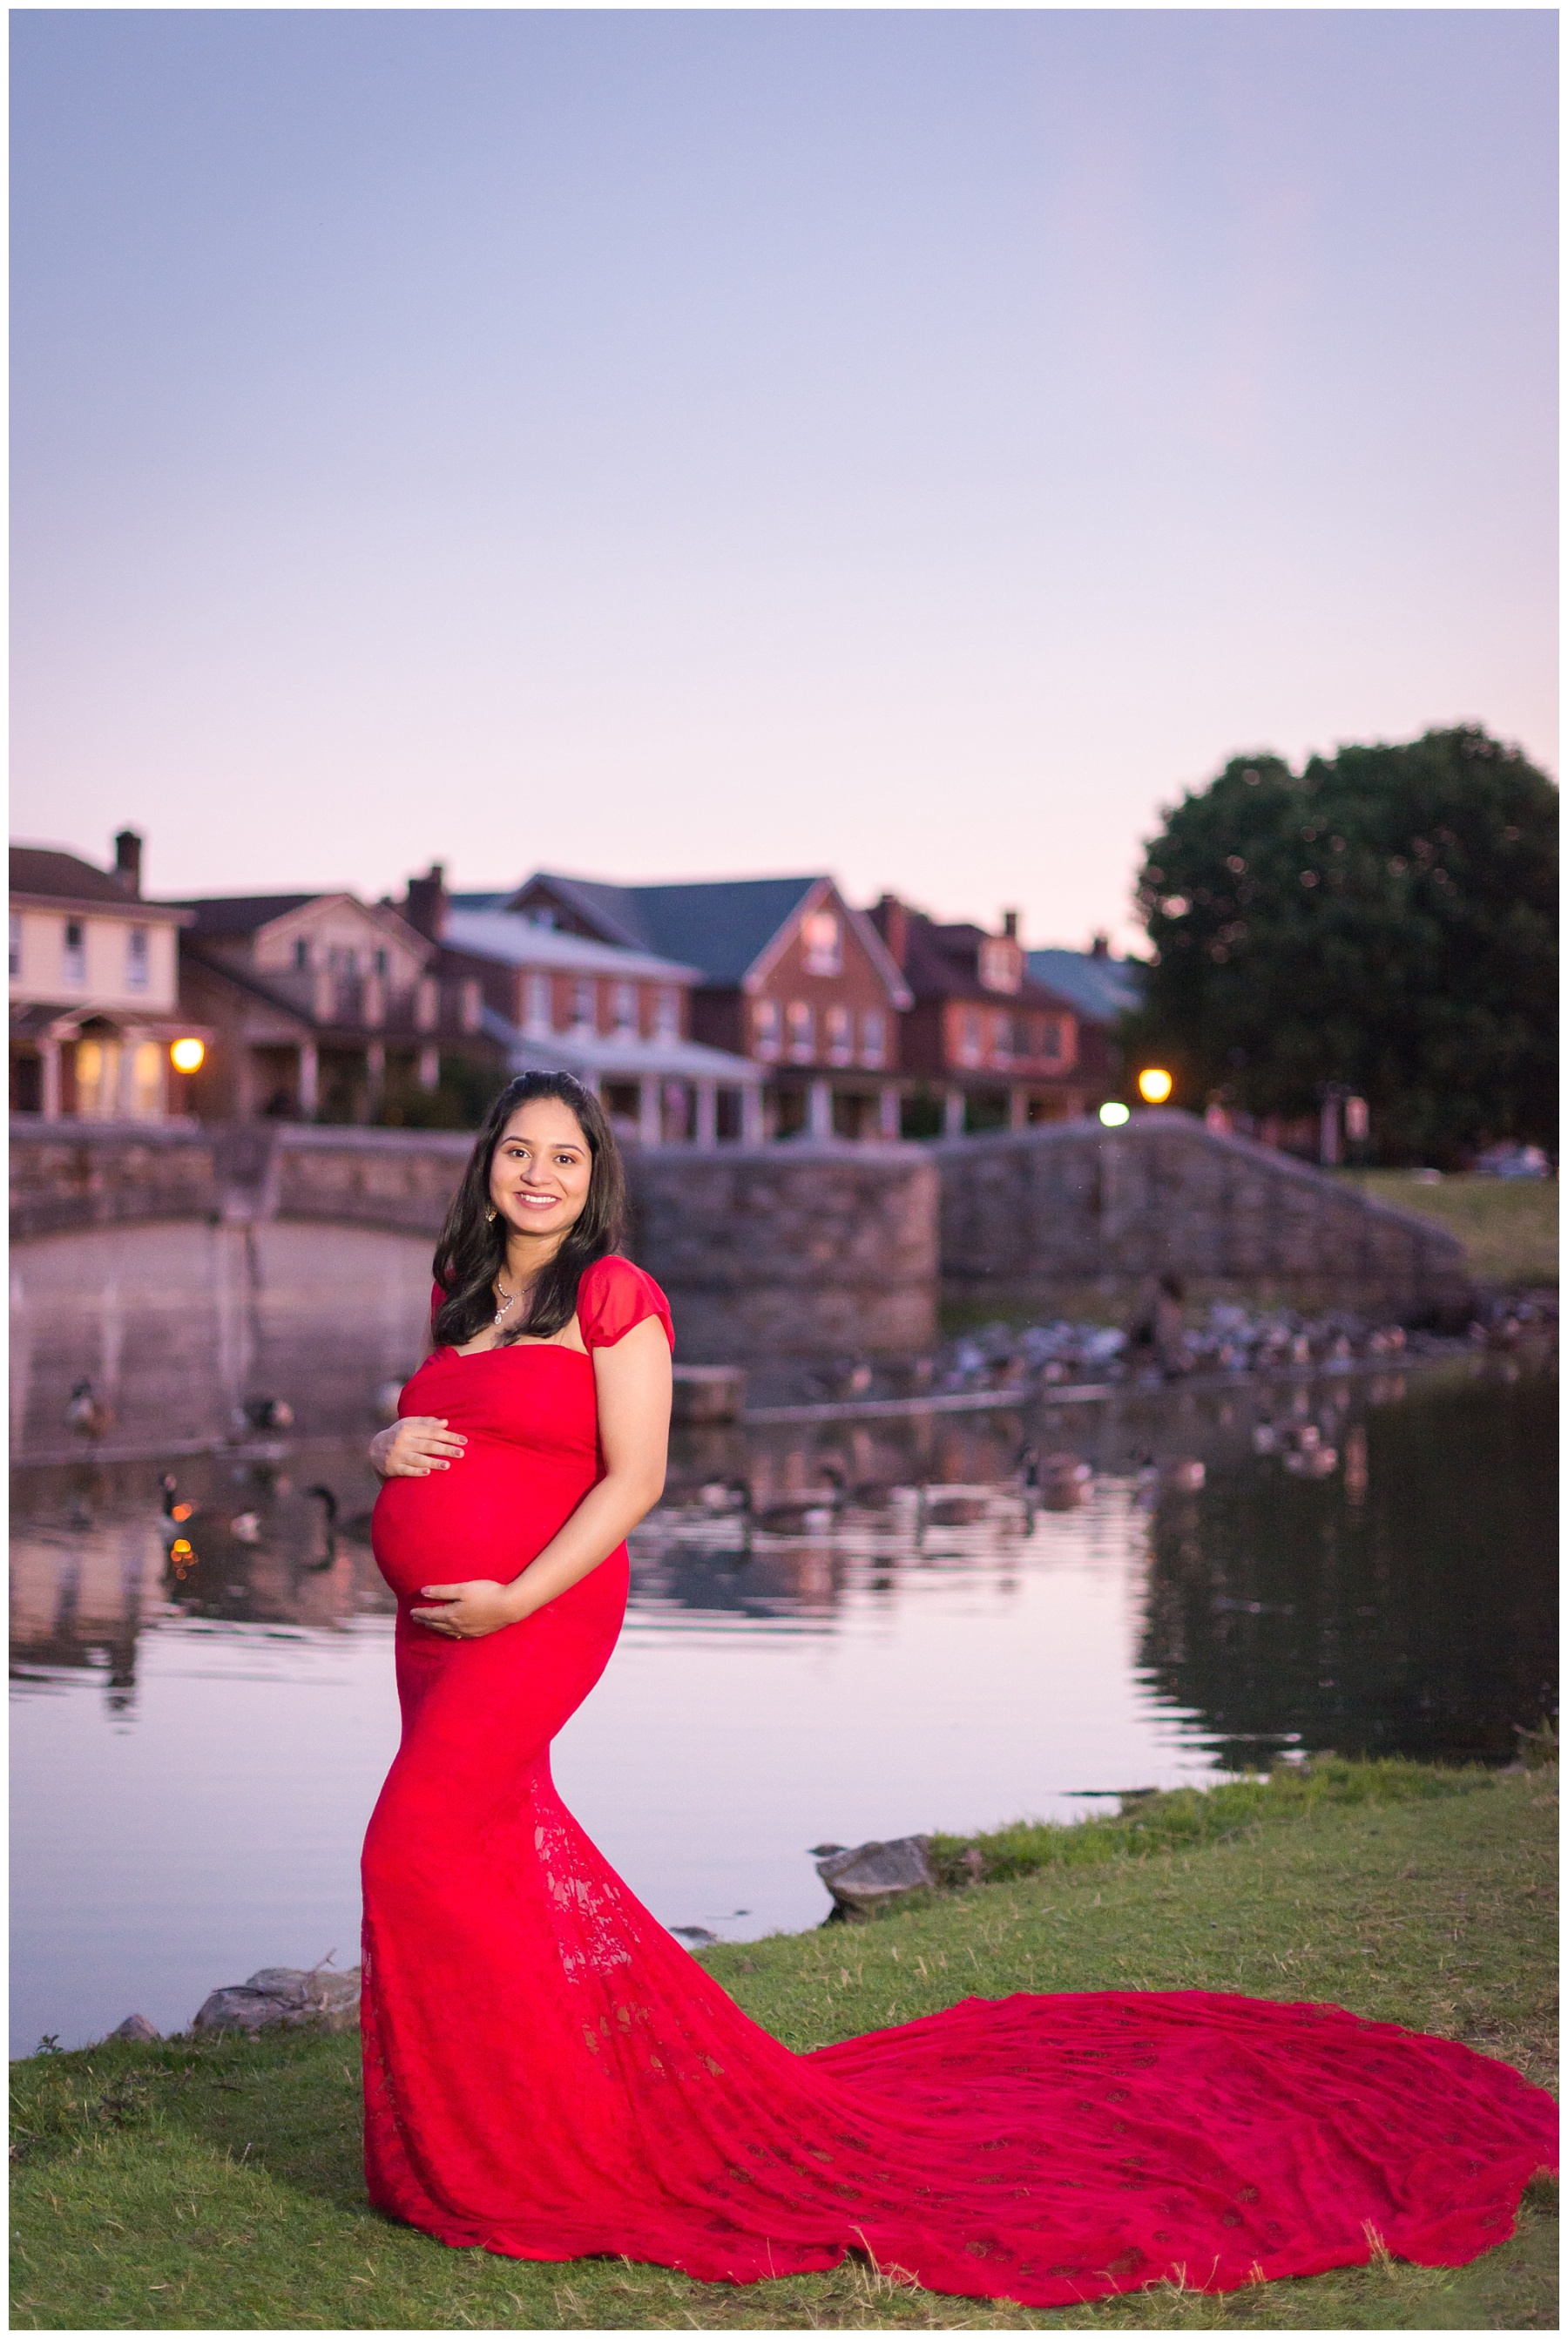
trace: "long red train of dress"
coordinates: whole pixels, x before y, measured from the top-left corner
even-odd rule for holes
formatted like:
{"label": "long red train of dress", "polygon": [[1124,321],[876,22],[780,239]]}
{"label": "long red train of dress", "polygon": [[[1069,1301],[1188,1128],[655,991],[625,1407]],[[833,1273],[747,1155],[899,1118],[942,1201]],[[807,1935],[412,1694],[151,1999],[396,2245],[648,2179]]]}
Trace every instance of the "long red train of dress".
{"label": "long red train of dress", "polygon": [[[444,1415],[470,1442],[450,1471],[387,1482],[374,1511],[374,1551],[398,1601],[396,1649],[403,1735],[364,1845],[363,2025],[368,2181],[376,2206],[445,2243],[539,2260],[618,2253],[705,2278],[743,2282],[832,2266],[854,2248],[940,2292],[1058,2306],[1175,2275],[1209,2290],[1365,2262],[1377,2244],[1424,2265],[1463,2263],[1510,2234],[1523,2187],[1555,2157],[1553,2103],[1500,2061],[1336,2008],[1207,1993],[1113,1991],[965,2001],[941,2014],[798,2056],[756,2027],[626,1889],[556,1796],[549,1742],[600,1677],[620,1630],[628,1585],[625,1547],[526,1622],[475,1642],[452,1642],[409,1623],[424,1583],[515,1575],[549,1540],[600,1473],[592,1357],[557,1346],[519,1345],[464,1357],[439,1349],[407,1385],[399,1411]],[[667,1308],[656,1284],[625,1260],[606,1258],[584,1275],[577,1318],[590,1350]]]}

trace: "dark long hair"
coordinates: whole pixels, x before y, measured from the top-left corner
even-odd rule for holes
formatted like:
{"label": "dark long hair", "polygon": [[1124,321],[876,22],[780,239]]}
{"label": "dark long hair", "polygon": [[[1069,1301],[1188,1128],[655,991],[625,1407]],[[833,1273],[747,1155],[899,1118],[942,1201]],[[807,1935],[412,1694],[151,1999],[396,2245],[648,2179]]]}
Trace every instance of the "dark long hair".
{"label": "dark long hair", "polygon": [[569,1074],[532,1071],[512,1081],[492,1104],[481,1127],[434,1254],[433,1277],[447,1295],[434,1318],[433,1333],[438,1346],[461,1346],[477,1336],[495,1317],[494,1281],[506,1258],[506,1221],[488,1218],[492,1159],[509,1120],[521,1106],[544,1098],[563,1102],[576,1117],[591,1157],[590,1184],[584,1209],[548,1263],[537,1273],[518,1320],[501,1332],[499,1345],[523,1335],[545,1338],[562,1329],[575,1314],[578,1282],[587,1266],[614,1249],[621,1238],[625,1214],[625,1177],[616,1138],[597,1097]]}

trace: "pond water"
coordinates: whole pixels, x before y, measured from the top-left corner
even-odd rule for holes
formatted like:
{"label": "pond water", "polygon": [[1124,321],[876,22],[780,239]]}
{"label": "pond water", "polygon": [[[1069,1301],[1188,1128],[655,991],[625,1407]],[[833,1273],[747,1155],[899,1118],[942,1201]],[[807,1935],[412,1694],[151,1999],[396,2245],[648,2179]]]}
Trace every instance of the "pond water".
{"label": "pond water", "polygon": [[[1109,1401],[996,1413],[687,1433],[677,1438],[668,1498],[635,1541],[633,1608],[608,1674],[557,1746],[562,1793],[630,1884],[664,1922],[735,1939],[818,1922],[828,1904],[805,1848],[932,1829],[981,1829],[1023,1814],[1080,1817],[1119,1789],[1209,1780],[1295,1749],[1502,1759],[1555,1702],[1554,1381],[1525,1362],[1480,1359],[1424,1371],[1120,1391]],[[388,1599],[362,1537],[373,1485],[356,1440],[171,1461],[184,1519],[166,1517],[159,1464],[82,1465],[19,1472],[13,1515],[13,2052],[94,2039],[132,2011],[182,2028],[209,1990],[264,1965],[357,1960],[359,1838],[397,1740]],[[1038,1498],[1020,1488],[1023,1445],[1045,1459]]]}

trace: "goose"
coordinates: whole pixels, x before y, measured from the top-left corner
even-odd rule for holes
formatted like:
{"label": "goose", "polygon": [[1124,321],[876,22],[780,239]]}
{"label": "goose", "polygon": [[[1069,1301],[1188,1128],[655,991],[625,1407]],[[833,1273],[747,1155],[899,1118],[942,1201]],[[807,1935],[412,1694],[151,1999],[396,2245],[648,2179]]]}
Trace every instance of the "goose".
{"label": "goose", "polygon": [[286,1429],[293,1425],[294,1416],[291,1406],[283,1399],[258,1396],[244,1400],[240,1410],[247,1425],[259,1431],[272,1429]]}
{"label": "goose", "polygon": [[306,1561],[304,1564],[308,1572],[323,1573],[330,1569],[337,1561],[337,1523],[340,1505],[332,1489],[317,1483],[304,1489],[307,1496],[320,1501],[322,1505],[322,1533],[324,1554],[321,1558]]}

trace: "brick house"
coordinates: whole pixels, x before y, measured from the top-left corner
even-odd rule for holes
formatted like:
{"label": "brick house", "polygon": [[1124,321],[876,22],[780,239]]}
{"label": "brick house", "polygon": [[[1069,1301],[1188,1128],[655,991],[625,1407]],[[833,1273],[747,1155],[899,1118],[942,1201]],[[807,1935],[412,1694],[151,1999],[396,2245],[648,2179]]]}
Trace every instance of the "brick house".
{"label": "brick house", "polygon": [[10,858],[10,1095],[12,1110],[48,1118],[160,1120],[187,1112],[189,1081],[172,1064],[170,1047],[181,1039],[207,1041],[206,1027],[182,1016],[177,977],[179,935],[188,913],[142,898],[142,837],[128,828],[115,836],[115,864],[108,872],[64,850],[14,845]]}
{"label": "brick house", "polygon": [[568,930],[538,915],[496,906],[496,896],[447,893],[441,864],[434,864],[425,877],[410,879],[400,914],[435,947],[434,969],[449,980],[478,983],[483,1002],[482,1028],[511,1073],[533,1070],[567,1071],[597,1091],[619,1135],[644,1147],[688,1142],[707,1145],[760,1137],[762,1072],[756,1064],[738,1053],[707,1044],[693,1035],[693,993],[702,979],[699,968],[656,953]]}
{"label": "brick house", "polygon": [[913,1003],[912,994],[870,920],[851,907],[830,875],[624,886],[538,873],[495,904],[563,933],[661,955],[698,970],[691,993],[692,1037],[761,1069],[763,1133],[769,1138],[895,1139],[900,1133],[899,1017]]}
{"label": "brick house", "polygon": [[189,917],[181,952],[180,1001],[215,1031],[216,1041],[193,1084],[195,1106],[204,1119],[280,1118],[346,1123],[378,1120],[399,1097],[434,1092],[441,1081],[443,1056],[484,1061],[497,1084],[505,1077],[504,1056],[482,1033],[482,994],[477,980],[437,972],[433,946],[386,904],[368,905],[348,892],[192,899],[178,905]]}
{"label": "brick house", "polygon": [[1078,1116],[1097,1100],[1097,1084],[1082,1060],[1079,1016],[1069,1000],[1031,975],[1018,934],[1017,913],[1008,913],[999,935],[970,923],[940,923],[892,895],[883,896],[871,918],[913,996],[903,1020],[902,1062],[908,1081],[902,1115],[903,1133],[915,1138],[1029,1125]]}

